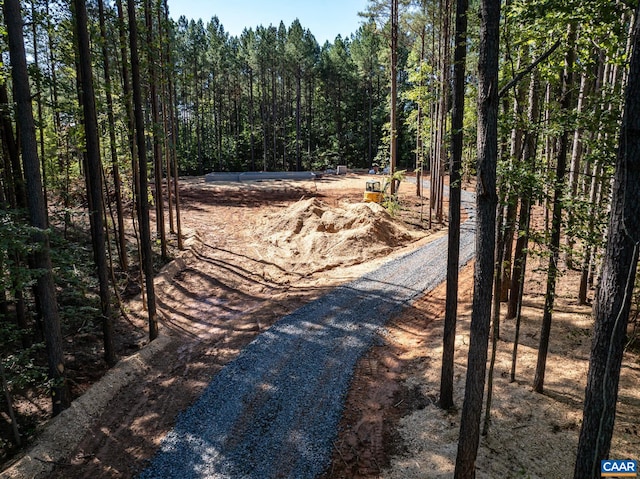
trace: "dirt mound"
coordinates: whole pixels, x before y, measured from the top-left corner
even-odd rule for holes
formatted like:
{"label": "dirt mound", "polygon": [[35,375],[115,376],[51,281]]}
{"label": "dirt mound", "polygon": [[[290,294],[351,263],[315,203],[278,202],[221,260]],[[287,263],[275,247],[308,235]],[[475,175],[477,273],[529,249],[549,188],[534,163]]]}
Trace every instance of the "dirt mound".
{"label": "dirt mound", "polygon": [[317,198],[302,199],[283,212],[266,217],[258,231],[269,245],[271,258],[282,265],[283,262],[308,266],[314,272],[361,263],[373,258],[390,253],[394,249],[419,239],[422,235],[409,229],[399,222],[393,219],[383,207],[374,203],[346,203],[339,207],[332,207]]}

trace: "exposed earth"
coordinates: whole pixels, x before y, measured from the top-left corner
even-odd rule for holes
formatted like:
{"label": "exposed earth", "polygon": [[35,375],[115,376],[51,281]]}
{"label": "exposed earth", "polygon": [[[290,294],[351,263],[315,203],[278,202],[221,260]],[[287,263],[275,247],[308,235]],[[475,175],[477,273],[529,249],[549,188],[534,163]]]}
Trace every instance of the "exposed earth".
{"label": "exposed earth", "polygon": [[[424,227],[429,205],[417,196],[414,185],[404,182],[400,190],[402,210],[393,218],[379,206],[361,204],[365,176],[326,177],[316,181],[241,183],[206,183],[200,178],[182,181],[182,218],[188,248],[156,278],[162,338],[157,354],[148,354],[115,395],[107,386],[103,394],[104,406],[93,415],[89,431],[69,442],[77,444],[63,457],[29,462],[43,470],[40,477],[33,472],[20,476],[7,469],[1,477],[112,478],[133,477],[143,469],[175,421],[175,417],[198,397],[213,375],[238,354],[246,344],[281,317],[331,289],[381,265],[385,261],[443,233],[441,224],[428,231]],[[390,323],[384,343],[373,347],[359,362],[347,401],[328,478],[375,478],[452,477],[460,411],[445,412],[436,407],[439,385],[444,284],[413,303]],[[515,383],[509,383],[514,321],[502,322],[496,365],[491,430],[482,438],[478,460],[478,477],[571,477],[582,411],[582,400],[589,354],[590,308],[577,305],[576,273],[568,271],[560,279],[544,396],[531,392],[530,384],[535,366],[538,330],[544,301],[543,272],[537,272],[528,280]],[[640,358],[631,347],[624,359],[612,458],[639,460]],[[462,405],[472,287],[472,265],[461,271],[458,337],[456,341],[456,406]],[[121,355],[146,345],[144,304],[139,297],[128,303],[130,321],[120,324]],[[76,395],[83,391],[97,378],[75,378]],[[63,430],[49,435],[51,442],[62,442]]]}

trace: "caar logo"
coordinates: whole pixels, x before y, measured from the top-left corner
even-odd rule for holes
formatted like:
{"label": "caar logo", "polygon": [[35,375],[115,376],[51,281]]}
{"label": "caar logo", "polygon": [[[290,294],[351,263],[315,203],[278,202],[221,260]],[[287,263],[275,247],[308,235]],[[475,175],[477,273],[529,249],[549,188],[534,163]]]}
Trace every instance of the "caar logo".
{"label": "caar logo", "polygon": [[601,477],[637,477],[637,461],[633,460],[601,460]]}

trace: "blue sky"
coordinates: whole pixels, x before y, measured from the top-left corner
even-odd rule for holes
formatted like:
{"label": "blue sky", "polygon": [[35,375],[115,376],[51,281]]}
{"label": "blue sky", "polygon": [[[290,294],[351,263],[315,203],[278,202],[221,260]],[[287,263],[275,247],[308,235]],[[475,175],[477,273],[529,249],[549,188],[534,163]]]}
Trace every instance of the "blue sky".
{"label": "blue sky", "polygon": [[177,0],[168,0],[170,16],[176,20],[182,15],[194,20],[201,19],[206,23],[216,14],[227,32],[234,36],[239,36],[245,27],[268,26],[272,24],[277,27],[282,19],[288,28],[295,18],[299,19],[303,27],[309,29],[321,46],[327,40],[333,43],[338,34],[347,37],[358,29],[363,20],[357,13],[366,9],[367,0]]}

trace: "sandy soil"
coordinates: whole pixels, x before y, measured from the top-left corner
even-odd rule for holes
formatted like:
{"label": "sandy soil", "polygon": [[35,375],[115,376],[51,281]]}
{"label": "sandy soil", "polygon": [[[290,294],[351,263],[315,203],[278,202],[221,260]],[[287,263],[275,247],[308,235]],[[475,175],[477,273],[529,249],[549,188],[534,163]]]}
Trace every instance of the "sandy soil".
{"label": "sandy soil", "polygon": [[[361,200],[364,177],[349,175],[345,178],[330,177],[314,182],[268,182],[248,184],[204,183],[202,179],[188,179],[182,185],[183,219],[189,249],[156,279],[162,334],[172,337],[167,346],[149,362],[144,375],[125,386],[105,408],[93,429],[81,438],[77,447],[46,476],[60,478],[131,477],[143,467],[174,422],[175,415],[194,401],[213,375],[259,333],[304,302],[381,264],[390,257],[429,239],[420,221],[420,213],[428,210],[415,195],[415,186],[404,183],[400,191],[404,209],[399,218],[391,218],[383,211],[353,205]],[[372,348],[358,365],[335,446],[334,460],[326,478],[372,478],[451,477],[455,455],[460,413],[442,411],[435,406],[438,396],[444,292],[443,285],[419,300],[391,323],[385,343]],[[569,477],[580,424],[582,397],[589,350],[590,309],[575,305],[575,276],[567,274],[561,278],[544,396],[530,392],[542,303],[542,277],[532,277],[527,293],[516,383],[508,383],[514,322],[504,322],[498,352],[491,430],[481,442],[478,464],[479,477]],[[640,359],[631,351],[625,356],[619,411],[612,457],[637,459],[640,448],[637,417],[640,412],[640,392],[632,387],[640,378]],[[456,346],[456,405],[462,405],[473,269],[468,266],[461,275],[460,316]],[[129,303],[133,328],[129,328],[127,342],[143,347],[145,318],[140,300]]]}
{"label": "sandy soil", "polygon": [[[386,345],[372,349],[360,364],[356,382],[351,390],[331,472],[326,478],[373,478],[400,479],[453,477],[461,408],[464,395],[465,368],[468,350],[473,272],[472,265],[462,271],[455,363],[455,411],[443,411],[437,406],[441,363],[445,289],[443,285],[419,300],[390,325]],[[502,321],[494,377],[493,403],[489,433],[481,438],[477,464],[477,478],[572,478],[575,454],[582,415],[582,405],[589,356],[591,320],[590,307],[576,305],[577,279],[575,274],[565,274],[561,280],[563,287],[558,297],[547,368],[544,394],[533,393],[531,386],[536,364],[538,340],[544,301],[542,285],[534,281],[530,282],[524,306],[515,382],[509,382],[515,321]],[[640,442],[639,429],[640,395],[637,386],[640,375],[640,359],[637,352],[629,352],[625,355],[621,378],[620,397],[611,454],[612,458],[640,459]],[[383,447],[371,439],[370,431],[381,431],[376,437],[386,442]]]}

